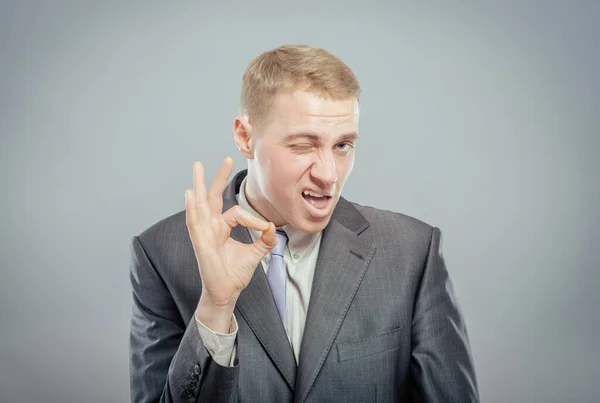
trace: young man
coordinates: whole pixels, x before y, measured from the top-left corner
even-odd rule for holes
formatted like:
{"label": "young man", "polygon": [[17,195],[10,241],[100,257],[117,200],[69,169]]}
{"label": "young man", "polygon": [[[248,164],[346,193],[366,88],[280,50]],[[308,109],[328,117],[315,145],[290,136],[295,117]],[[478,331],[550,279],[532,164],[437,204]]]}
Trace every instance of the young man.
{"label": "young man", "polygon": [[233,129],[236,146],[248,161],[248,169],[238,172],[228,184],[233,162],[228,157],[208,191],[201,163],[194,163],[194,189],[186,191],[186,210],[160,221],[133,238],[131,276],[134,301],[130,343],[131,391],[132,402],[474,402],[480,399],[465,325],[442,257],[440,230],[408,216],[352,203],[340,195],[353,166],[358,134],[360,86],[354,74],[343,62],[325,50],[303,46],[283,46],[255,57],[244,74],[241,98],[242,113],[234,120]]}

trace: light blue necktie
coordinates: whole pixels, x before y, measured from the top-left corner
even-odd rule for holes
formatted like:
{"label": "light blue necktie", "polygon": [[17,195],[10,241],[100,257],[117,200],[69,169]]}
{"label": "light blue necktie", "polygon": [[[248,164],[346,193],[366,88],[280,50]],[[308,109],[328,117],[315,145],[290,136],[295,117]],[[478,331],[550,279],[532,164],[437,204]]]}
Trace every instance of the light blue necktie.
{"label": "light blue necktie", "polygon": [[286,265],[284,261],[284,251],[288,239],[286,233],[281,230],[277,230],[276,234],[278,238],[278,244],[271,250],[271,258],[267,273],[267,278],[278,310],[284,326],[287,330],[286,321],[286,280],[287,274]]}

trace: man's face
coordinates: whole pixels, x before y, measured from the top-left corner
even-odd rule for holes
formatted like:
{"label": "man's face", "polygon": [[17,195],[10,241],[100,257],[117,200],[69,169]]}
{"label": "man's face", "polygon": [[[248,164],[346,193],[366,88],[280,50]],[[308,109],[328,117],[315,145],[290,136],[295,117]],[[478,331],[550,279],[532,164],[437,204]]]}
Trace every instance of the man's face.
{"label": "man's face", "polygon": [[287,223],[300,230],[311,233],[320,231],[328,224],[345,182],[353,168],[355,145],[358,134],[359,105],[355,98],[338,101],[328,100],[304,91],[296,91],[290,94],[281,94],[276,97],[267,122],[260,129],[256,128],[251,135],[253,156],[249,161],[246,192],[251,206],[278,227]]}

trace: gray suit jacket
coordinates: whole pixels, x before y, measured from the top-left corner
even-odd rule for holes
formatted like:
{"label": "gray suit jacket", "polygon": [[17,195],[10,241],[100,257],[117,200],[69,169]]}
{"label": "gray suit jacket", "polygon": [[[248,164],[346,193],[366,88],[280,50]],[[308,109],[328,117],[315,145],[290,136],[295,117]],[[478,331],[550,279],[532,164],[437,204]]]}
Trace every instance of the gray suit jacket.
{"label": "gray suit jacket", "polygon": [[[198,268],[185,223],[185,212],[178,213],[155,224],[132,239],[131,279],[134,299],[130,341],[131,398],[133,402],[414,402],[474,402],[479,400],[476,379],[465,324],[441,254],[439,230],[408,216],[359,205],[340,198],[330,222],[323,233],[299,359],[297,366],[262,267],[257,269],[249,285],[240,295],[235,312],[238,323],[237,353],[234,367],[223,367],[216,363],[203,345],[193,316],[202,290]],[[246,170],[235,175],[224,193],[224,211],[236,204],[236,195]],[[232,230],[232,238],[250,244],[251,238],[246,228],[239,226]]]}

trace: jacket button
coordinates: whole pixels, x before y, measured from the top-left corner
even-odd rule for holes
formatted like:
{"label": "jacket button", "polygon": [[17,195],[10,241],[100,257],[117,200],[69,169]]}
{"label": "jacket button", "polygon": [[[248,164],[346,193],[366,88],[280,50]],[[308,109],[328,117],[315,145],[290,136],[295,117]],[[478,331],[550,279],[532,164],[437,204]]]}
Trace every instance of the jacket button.
{"label": "jacket button", "polygon": [[193,395],[193,394],[192,390],[188,389],[184,389],[184,396],[188,398],[192,397]]}
{"label": "jacket button", "polygon": [[188,388],[193,390],[194,388],[195,390],[196,385],[195,381],[191,380],[190,380],[187,385],[188,385]]}
{"label": "jacket button", "polygon": [[200,367],[197,363],[194,367],[193,372],[197,375],[201,374],[200,373]]}
{"label": "jacket button", "polygon": [[193,380],[196,381],[198,380],[198,375],[194,372],[193,371],[190,375]]}

